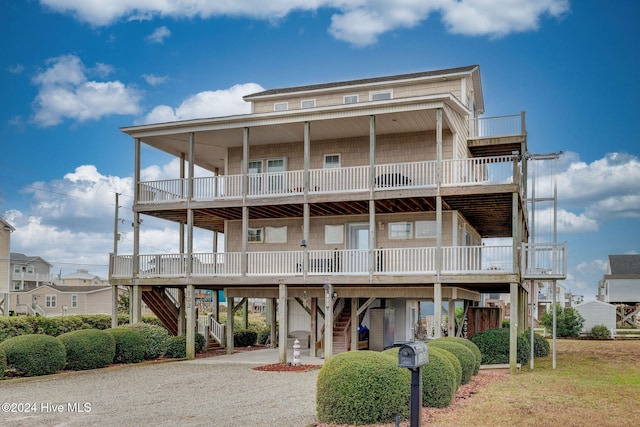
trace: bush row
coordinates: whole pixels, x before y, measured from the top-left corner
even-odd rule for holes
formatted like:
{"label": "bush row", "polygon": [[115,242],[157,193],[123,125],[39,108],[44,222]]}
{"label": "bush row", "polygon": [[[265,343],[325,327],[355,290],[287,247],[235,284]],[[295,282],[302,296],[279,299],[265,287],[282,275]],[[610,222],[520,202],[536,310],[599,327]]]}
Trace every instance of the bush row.
{"label": "bush row", "polygon": [[[475,334],[471,337],[471,341],[480,349],[482,360],[482,364],[502,364],[509,363],[510,330],[506,328],[488,330]],[[522,334],[517,337],[517,363],[525,364],[529,361],[531,350],[530,331]],[[536,333],[534,336],[533,349],[534,347],[534,357],[546,357],[550,351],[550,346],[548,341],[542,336]]]}
{"label": "bush row", "polygon": [[[111,329],[81,329],[62,334],[57,337],[43,334],[25,334],[9,338],[0,343],[0,377],[7,371],[13,376],[34,376],[51,374],[63,369],[78,370],[96,369],[114,363],[136,363],[157,358],[164,355],[168,357],[185,357],[186,336],[172,337],[164,328],[157,325],[139,323]],[[201,351],[204,345],[204,337],[200,334],[196,334],[196,351]]]}
{"label": "bush row", "polygon": [[[397,413],[406,418],[410,408],[410,373],[408,369],[398,367],[398,347],[389,349],[381,353],[370,351],[347,352],[339,354],[325,362],[318,375],[316,400],[318,418],[321,422],[341,424],[364,424],[383,423],[393,421]],[[422,391],[423,406],[428,407],[442,408],[450,405],[460,385],[476,373],[480,365],[480,350],[472,343],[466,339],[441,338],[428,343],[429,361],[421,370],[423,386]]]}

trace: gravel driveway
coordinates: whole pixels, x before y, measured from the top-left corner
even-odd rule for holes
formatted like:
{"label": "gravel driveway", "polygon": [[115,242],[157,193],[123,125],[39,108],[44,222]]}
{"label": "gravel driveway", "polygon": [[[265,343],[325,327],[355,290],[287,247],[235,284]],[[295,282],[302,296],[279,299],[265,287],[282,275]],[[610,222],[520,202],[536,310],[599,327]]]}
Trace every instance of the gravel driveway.
{"label": "gravel driveway", "polygon": [[318,369],[305,372],[266,372],[251,370],[255,363],[244,363],[218,357],[196,360],[111,367],[97,370],[76,372],[40,377],[0,381],[0,426],[120,426],[308,426],[317,422],[315,407],[315,394]]}

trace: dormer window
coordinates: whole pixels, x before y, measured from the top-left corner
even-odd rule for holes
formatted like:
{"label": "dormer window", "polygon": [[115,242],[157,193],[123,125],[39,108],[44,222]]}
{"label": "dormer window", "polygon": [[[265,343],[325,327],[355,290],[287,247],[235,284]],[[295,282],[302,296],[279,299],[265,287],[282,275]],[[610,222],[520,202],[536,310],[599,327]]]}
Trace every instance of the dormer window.
{"label": "dormer window", "polygon": [[344,104],[351,104],[358,103],[359,101],[359,95],[355,94],[353,95],[345,95],[343,99],[344,100]]}
{"label": "dormer window", "polygon": [[380,91],[370,92],[369,97],[371,102],[372,101],[376,101],[389,100],[393,98],[393,94],[392,90],[386,90],[384,91]]}
{"label": "dormer window", "polygon": [[301,103],[301,108],[305,109],[308,108],[312,108],[316,107],[316,100],[314,99],[310,99],[306,100],[302,100]]}
{"label": "dormer window", "polygon": [[274,104],[274,111],[285,111],[289,109],[288,102],[280,102]]}

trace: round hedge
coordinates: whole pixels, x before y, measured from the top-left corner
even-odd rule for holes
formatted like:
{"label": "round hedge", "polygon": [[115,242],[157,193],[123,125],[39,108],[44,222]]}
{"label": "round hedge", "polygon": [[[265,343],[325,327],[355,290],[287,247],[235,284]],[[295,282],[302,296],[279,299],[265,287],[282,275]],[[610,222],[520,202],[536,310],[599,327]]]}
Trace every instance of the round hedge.
{"label": "round hedge", "polygon": [[105,330],[115,339],[115,350],[114,363],[138,363],[144,360],[146,348],[144,337],[137,331],[121,327]]}
{"label": "round hedge", "polygon": [[473,375],[475,367],[475,357],[472,351],[463,345],[458,343],[447,341],[434,340],[434,341],[429,342],[428,346],[441,348],[450,352],[459,360],[462,368],[462,373],[461,384],[467,384]]}
{"label": "round hedge", "polygon": [[367,351],[341,353],[327,360],[318,374],[316,400],[318,418],[320,422],[342,424],[373,424],[393,421],[397,413],[406,418],[409,412],[410,402],[410,375],[408,370],[399,368],[396,360],[379,352]]}
{"label": "round hedge", "polygon": [[165,357],[170,358],[186,358],[186,335],[179,335],[170,337],[165,355]]}
{"label": "round hedge", "polygon": [[[545,357],[549,355],[550,351],[550,345],[547,339],[540,334],[534,333],[534,357]],[[525,334],[525,337],[528,341],[531,346],[530,339],[530,331]]]}
{"label": "round hedge", "polygon": [[[440,348],[430,347],[428,351],[429,360],[427,364],[423,366],[421,371],[422,379],[422,407],[444,408],[450,405],[457,391],[459,384],[453,365],[447,356],[448,352]],[[384,350],[382,353],[392,357],[397,364],[399,347]]]}
{"label": "round hedge", "polygon": [[[509,363],[510,335],[510,329],[506,328],[501,328],[497,329],[493,329],[474,334],[470,339],[476,344],[480,350],[482,355],[482,364],[502,364]],[[528,340],[522,335],[517,336],[517,363],[526,364],[529,359],[530,348]]]}
{"label": "round hedge", "polygon": [[144,360],[150,360],[157,359],[165,354],[171,336],[167,330],[163,327],[145,323],[135,323],[133,324],[123,326],[123,328],[134,330],[142,334],[145,342],[145,351]]}
{"label": "round hedge", "polygon": [[482,359],[482,355],[477,345],[468,339],[463,338],[459,337],[442,337],[437,340],[449,342],[455,342],[463,345],[470,349],[473,352],[475,359],[474,375],[478,374],[481,365]]}
{"label": "round hedge", "polygon": [[51,374],[61,370],[65,367],[66,361],[66,351],[64,345],[56,338],[51,336],[39,334],[28,334],[10,338],[0,343],[0,348],[5,351],[7,365],[10,369],[14,369],[19,373],[26,376],[35,376]]}
{"label": "round hedge", "polygon": [[6,371],[7,365],[6,356],[4,351],[0,346],[0,377],[4,375],[5,369]]}
{"label": "round hedge", "polygon": [[61,334],[58,338],[65,346],[67,357],[67,361],[66,368],[73,370],[86,370],[100,368],[113,363],[116,345],[113,336],[104,330],[92,329],[83,329]]}
{"label": "round hedge", "polygon": [[437,347],[432,346],[429,349],[430,352],[432,349],[443,350],[442,355],[448,359],[452,365],[454,369],[454,373],[456,382],[455,386],[456,392],[462,383],[462,366],[458,358],[450,352]]}

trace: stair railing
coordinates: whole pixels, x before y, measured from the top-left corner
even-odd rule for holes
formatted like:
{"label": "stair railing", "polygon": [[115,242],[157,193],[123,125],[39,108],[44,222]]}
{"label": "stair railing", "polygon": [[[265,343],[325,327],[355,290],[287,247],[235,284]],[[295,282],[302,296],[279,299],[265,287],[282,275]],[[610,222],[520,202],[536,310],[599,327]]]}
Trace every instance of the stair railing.
{"label": "stair railing", "polygon": [[208,323],[210,337],[214,339],[224,348],[226,341],[226,325],[218,322],[216,320],[213,316],[210,316],[209,325]]}

